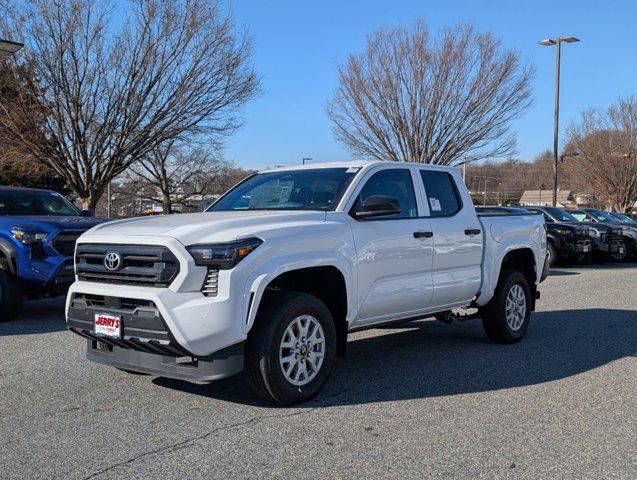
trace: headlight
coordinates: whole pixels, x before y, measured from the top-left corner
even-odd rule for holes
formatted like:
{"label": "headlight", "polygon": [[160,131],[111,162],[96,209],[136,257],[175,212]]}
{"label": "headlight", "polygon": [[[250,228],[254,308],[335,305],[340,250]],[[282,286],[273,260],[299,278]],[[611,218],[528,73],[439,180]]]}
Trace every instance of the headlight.
{"label": "headlight", "polygon": [[622,229],[622,231],[623,235],[627,236],[633,239],[637,239],[637,229],[635,229],[630,227],[626,227]]}
{"label": "headlight", "polygon": [[556,228],[554,231],[559,234],[564,235],[566,236],[571,235],[572,231],[567,229]]}
{"label": "headlight", "polygon": [[12,236],[21,242],[26,245],[30,245],[35,243],[42,242],[46,237],[49,234],[45,232],[34,232],[26,231],[19,227],[15,227],[10,230]]}
{"label": "headlight", "polygon": [[601,232],[599,230],[592,228],[590,228],[589,231],[589,235],[592,237],[596,238],[600,238],[600,236]]}
{"label": "headlight", "polygon": [[235,266],[244,258],[261,244],[262,240],[255,238],[250,238],[238,241],[220,244],[199,244],[186,247],[198,266],[213,266],[222,269],[230,269]]}

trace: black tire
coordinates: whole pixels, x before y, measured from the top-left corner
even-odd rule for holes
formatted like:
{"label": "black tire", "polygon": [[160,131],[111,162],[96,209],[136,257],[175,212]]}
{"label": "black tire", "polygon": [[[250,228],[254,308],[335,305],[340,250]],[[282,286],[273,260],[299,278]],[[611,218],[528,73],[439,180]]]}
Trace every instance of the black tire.
{"label": "black tire", "polygon": [[549,241],[547,245],[547,254],[549,258],[549,265],[551,268],[555,266],[557,262],[558,258],[556,249],[555,248],[551,242]]}
{"label": "black tire", "polygon": [[23,292],[20,286],[11,273],[7,272],[6,270],[0,269],[0,321],[7,321],[15,318],[20,313],[23,301]]}
{"label": "black tire", "polygon": [[[500,277],[494,296],[488,304],[480,309],[480,314],[485,332],[491,341],[498,343],[505,344],[516,343],[522,339],[527,331],[530,320],[531,306],[531,298],[530,289],[526,277],[519,272],[510,270],[502,270]],[[525,302],[525,312],[521,326],[514,330],[509,325],[507,321],[506,308],[506,303],[507,297],[512,289],[516,285],[521,287],[524,294]]]}
{"label": "black tire", "polygon": [[[285,292],[272,297],[259,313],[256,322],[249,335],[246,344],[244,362],[249,386],[256,394],[270,401],[285,405],[289,405],[307,401],[314,397],[322,390],[328,379],[335,364],[336,352],[336,332],[334,323],[330,312],[322,301],[309,294],[297,292]],[[283,373],[280,358],[280,349],[286,330],[295,319],[303,315],[310,315],[321,325],[324,335],[324,353],[323,362],[317,370],[313,379],[304,385],[297,386],[290,382]]]}

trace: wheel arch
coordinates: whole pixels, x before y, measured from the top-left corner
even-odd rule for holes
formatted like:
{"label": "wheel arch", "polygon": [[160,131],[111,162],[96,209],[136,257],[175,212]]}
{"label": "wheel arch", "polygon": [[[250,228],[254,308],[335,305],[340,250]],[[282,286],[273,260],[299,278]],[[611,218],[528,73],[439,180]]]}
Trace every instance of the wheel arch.
{"label": "wheel arch", "polygon": [[345,356],[348,327],[348,321],[352,304],[348,296],[351,291],[347,276],[343,271],[342,267],[333,263],[326,263],[321,265],[312,264],[303,266],[299,265],[290,266],[279,270],[275,274],[258,276],[253,282],[249,292],[246,326],[246,332],[249,336],[249,332],[258,321],[260,311],[264,309],[266,304],[278,293],[286,291],[294,291],[307,293],[317,297],[325,304],[334,319],[337,335],[337,356]]}
{"label": "wheel arch", "polygon": [[4,269],[8,270],[11,274],[17,274],[17,252],[15,246],[10,242],[6,239],[0,237],[0,269]]}

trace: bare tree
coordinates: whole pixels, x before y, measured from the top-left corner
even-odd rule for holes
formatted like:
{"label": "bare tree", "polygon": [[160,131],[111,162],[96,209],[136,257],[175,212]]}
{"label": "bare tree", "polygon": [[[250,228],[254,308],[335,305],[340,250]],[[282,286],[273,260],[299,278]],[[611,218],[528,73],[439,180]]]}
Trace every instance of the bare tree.
{"label": "bare tree", "polygon": [[580,154],[565,165],[565,171],[569,176],[585,186],[607,205],[621,212],[628,211],[637,199],[637,97],[632,96],[620,99],[605,111],[593,108],[583,112],[580,120],[568,128],[566,151],[579,150]]}
{"label": "bare tree", "polygon": [[420,21],[415,23],[412,30],[402,27],[378,31],[368,36],[364,53],[349,56],[347,63],[338,67],[339,82],[333,100],[327,104],[327,113],[334,123],[334,136],[356,155],[384,160],[407,161],[448,165],[490,157],[503,156],[513,151],[515,140],[509,125],[531,104],[531,85],[534,69],[521,61],[518,52],[503,49],[499,41],[489,33],[479,33],[469,24],[443,30],[433,39],[425,23]]}
{"label": "bare tree", "polygon": [[[212,0],[133,0],[124,14],[121,29],[114,32],[110,27],[115,5],[107,0],[29,0],[18,12],[1,17],[0,24],[5,32],[14,32],[13,38],[23,35],[26,46],[23,55],[7,63],[14,69],[23,62],[34,66],[34,81],[29,88],[23,88],[17,102],[6,103],[0,98],[0,129],[14,141],[24,145],[36,160],[49,166],[68,181],[84,208],[93,209],[110,180],[124,172],[129,166],[165,143],[188,134],[206,134],[214,138],[223,137],[239,127],[236,110],[258,93],[259,81],[251,65],[251,41],[246,34],[237,34],[231,18],[223,15],[217,2]],[[43,122],[35,124],[29,110],[30,102],[35,94],[44,110]],[[24,123],[30,123],[35,134],[25,135]]]}
{"label": "bare tree", "polygon": [[155,187],[144,191],[151,192],[143,199],[163,204],[163,214],[173,214],[175,206],[195,208],[209,190],[216,177],[229,168],[228,162],[223,161],[212,151],[202,148],[189,149],[185,146],[170,142],[164,146],[154,148],[145,158],[130,167],[130,176],[132,181]]}

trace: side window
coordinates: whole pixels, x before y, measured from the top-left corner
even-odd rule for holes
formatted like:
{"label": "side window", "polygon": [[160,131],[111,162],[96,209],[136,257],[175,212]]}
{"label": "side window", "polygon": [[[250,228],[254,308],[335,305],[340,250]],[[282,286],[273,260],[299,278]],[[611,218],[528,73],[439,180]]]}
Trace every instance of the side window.
{"label": "side window", "polygon": [[362,205],[368,197],[381,195],[395,199],[402,213],[386,218],[390,219],[407,218],[413,218],[417,217],[417,211],[415,195],[410,170],[404,169],[389,169],[383,170],[372,175],[361,190],[352,208],[353,212],[360,211]]}
{"label": "side window", "polygon": [[441,171],[420,170],[420,174],[425,190],[431,217],[445,217],[455,215],[462,207],[462,203],[454,181],[452,177],[449,173]]}
{"label": "side window", "polygon": [[543,216],[546,223],[552,223],[553,221],[551,217],[547,214],[543,212]]}

